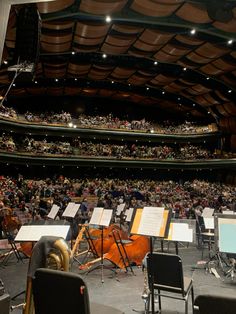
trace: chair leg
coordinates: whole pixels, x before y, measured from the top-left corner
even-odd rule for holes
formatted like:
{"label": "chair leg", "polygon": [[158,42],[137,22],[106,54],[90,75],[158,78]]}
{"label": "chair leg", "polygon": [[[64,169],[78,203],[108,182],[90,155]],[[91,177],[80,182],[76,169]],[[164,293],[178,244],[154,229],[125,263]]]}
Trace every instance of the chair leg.
{"label": "chair leg", "polygon": [[185,301],[185,314],[188,314],[188,298],[186,298]]}
{"label": "chair leg", "polygon": [[161,301],[160,290],[158,290],[158,297],[159,309],[161,312]]}
{"label": "chair leg", "polygon": [[192,310],[194,313],[194,291],[192,286],[191,291],[192,305]]}

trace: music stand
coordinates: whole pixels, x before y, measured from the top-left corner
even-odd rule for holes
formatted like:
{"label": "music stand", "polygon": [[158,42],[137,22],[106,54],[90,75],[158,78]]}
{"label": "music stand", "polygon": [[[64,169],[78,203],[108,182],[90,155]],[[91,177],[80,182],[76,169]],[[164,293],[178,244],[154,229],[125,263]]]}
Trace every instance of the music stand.
{"label": "music stand", "polygon": [[[150,260],[152,260],[153,248],[153,237],[163,239],[168,237],[169,230],[170,226],[171,216],[171,211],[166,209],[163,207],[145,207],[143,208],[139,208],[134,211],[131,223],[130,233],[135,234],[143,235],[145,236],[149,236],[150,242]],[[154,278],[151,278],[149,284],[151,292],[151,304],[152,314],[156,313],[155,312],[154,287]],[[145,309],[144,314],[146,314],[147,307],[145,303]],[[140,311],[136,311],[134,308],[134,311],[138,312]]]}
{"label": "music stand", "polygon": [[[104,283],[104,268],[105,268],[103,255],[104,249],[104,227],[108,227],[110,224],[110,223],[112,216],[113,210],[111,209],[105,209],[101,207],[95,207],[91,218],[89,224],[90,225],[102,226],[101,227],[101,259],[100,264],[93,268],[87,271],[86,275],[87,274],[93,271],[98,268],[101,268],[101,283]],[[114,270],[110,268],[106,268],[113,272],[114,272]]]}
{"label": "music stand", "polygon": [[171,222],[170,225],[167,241],[172,242],[176,243],[175,244],[176,255],[178,255],[179,251],[178,250],[178,242],[193,242],[193,229],[189,228],[189,226],[187,223]]}
{"label": "music stand", "polygon": [[47,216],[49,218],[54,220],[56,217],[60,208],[58,205],[54,204],[53,205],[50,211]]}
{"label": "music stand", "polygon": [[[217,249],[217,256],[220,263],[220,265],[223,271],[224,271],[222,260],[224,262],[226,266],[229,266],[227,262],[225,261],[221,255],[223,253],[231,255],[236,256],[236,245],[235,241],[236,233],[236,216],[234,215],[217,214],[216,216],[215,214],[215,224],[216,228],[215,237],[216,251]],[[226,275],[230,273],[232,280],[234,276],[234,264],[233,267],[230,271],[225,272],[225,276]]]}

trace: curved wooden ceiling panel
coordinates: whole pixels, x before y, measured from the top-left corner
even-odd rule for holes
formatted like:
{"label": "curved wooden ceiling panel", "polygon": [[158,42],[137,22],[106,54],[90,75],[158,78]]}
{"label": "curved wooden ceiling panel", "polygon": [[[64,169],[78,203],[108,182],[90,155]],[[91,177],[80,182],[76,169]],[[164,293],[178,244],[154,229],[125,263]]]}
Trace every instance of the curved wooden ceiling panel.
{"label": "curved wooden ceiling panel", "polygon": [[74,43],[78,44],[79,45],[91,46],[95,46],[101,44],[104,40],[104,36],[96,38],[87,38],[76,35],[74,37]]}
{"label": "curved wooden ceiling panel", "polygon": [[236,87],[236,76],[234,79],[230,78],[225,75],[222,75],[218,77],[224,82],[229,85],[229,86]]}
{"label": "curved wooden ceiling panel", "polygon": [[75,32],[76,35],[87,38],[99,38],[106,35],[108,30],[110,26],[108,24],[94,23],[89,22],[85,23],[81,22],[77,22]]}
{"label": "curved wooden ceiling panel", "polygon": [[74,22],[66,21],[62,21],[58,20],[60,21],[46,22],[42,22],[42,27],[43,29],[47,29],[57,31],[69,29],[72,30],[74,26]]}
{"label": "curved wooden ceiling panel", "polygon": [[98,94],[102,97],[111,97],[115,92],[116,91],[104,89],[100,89],[98,92]]}
{"label": "curved wooden ceiling panel", "polygon": [[162,49],[162,51],[174,56],[181,56],[179,57],[183,56],[189,52],[190,52],[190,49],[187,49],[183,47],[176,46],[172,44],[166,44]]}
{"label": "curved wooden ceiling panel", "polygon": [[49,35],[43,34],[41,36],[41,43],[58,44],[68,43],[68,41],[71,45],[72,35],[72,33],[68,33],[68,34]]}
{"label": "curved wooden ceiling panel", "polygon": [[151,45],[157,45],[157,46],[166,44],[168,41],[174,37],[174,34],[173,34],[166,32],[162,32],[158,30],[150,29],[146,28],[144,31],[141,35],[139,39],[144,42]]}
{"label": "curved wooden ceiling panel", "polygon": [[27,93],[31,94],[32,95],[44,95],[46,93],[47,89],[48,88],[38,87],[36,88],[26,88]]}
{"label": "curved wooden ceiling panel", "polygon": [[[201,4],[194,4],[185,2],[184,5],[180,7],[180,9],[175,12],[176,15],[184,20],[195,23],[203,24],[212,22],[205,9],[205,5]],[[190,13],[191,11],[191,15]]]}
{"label": "curved wooden ceiling panel", "polygon": [[218,75],[223,73],[223,68],[222,70],[216,67],[212,64],[208,64],[206,65],[201,67],[200,70],[200,71],[204,73],[212,76],[214,75]]}
{"label": "curved wooden ceiling panel", "polygon": [[48,68],[44,68],[44,75],[48,78],[61,78],[65,77],[66,73],[66,69],[65,68],[63,69],[53,69],[53,71],[50,67],[50,69]]}
{"label": "curved wooden ceiling panel", "polygon": [[74,4],[75,2],[75,0],[56,0],[58,1],[46,2],[37,3],[37,7],[39,12],[42,13],[50,13],[63,10],[64,9]]}
{"label": "curved wooden ceiling panel", "polygon": [[176,40],[181,43],[184,44],[192,46],[198,46],[204,43],[203,42],[203,41],[197,38],[192,37],[194,36],[190,36],[179,34],[178,33],[175,37]]}
{"label": "curved wooden ceiling panel", "polygon": [[149,52],[155,52],[155,51],[160,49],[163,46],[161,45],[153,45],[147,44],[141,41],[142,40],[137,40],[134,44],[133,46],[138,49],[141,50],[143,50]]}
{"label": "curved wooden ceiling panel", "polygon": [[128,50],[129,46],[130,45],[126,46],[117,46],[111,45],[105,42],[102,46],[101,49],[102,52],[109,54],[122,54],[126,52]]}
{"label": "curved wooden ceiling panel", "polygon": [[157,0],[153,1],[149,0],[134,0],[131,5],[130,8],[135,11],[141,14],[147,15],[148,16],[159,17],[163,17],[171,15],[174,12],[179,8],[181,4],[179,0],[176,4],[176,2],[171,2],[167,1],[163,3],[162,2]]}
{"label": "curved wooden ceiling panel", "polygon": [[110,45],[112,45],[120,47],[126,47],[126,48],[132,44],[135,41],[136,37],[136,36],[112,35],[108,35],[106,38],[105,42]]}
{"label": "curved wooden ceiling panel", "polygon": [[225,47],[219,46],[209,43],[205,43],[195,50],[195,52],[204,57],[211,58],[211,59],[218,58],[224,55],[229,52],[230,52],[230,49]]}
{"label": "curved wooden ceiling panel", "polygon": [[116,67],[112,73],[112,76],[116,78],[120,78],[124,79],[129,77],[136,72],[136,70],[127,68]]}
{"label": "curved wooden ceiling panel", "polygon": [[204,86],[200,84],[198,84],[194,86],[193,85],[192,89],[200,93],[206,93],[212,90],[208,88],[207,88]]}
{"label": "curved wooden ceiling panel", "polygon": [[49,87],[47,90],[47,94],[51,96],[62,96],[64,92],[64,88],[62,87]]}
{"label": "curved wooden ceiling panel", "polygon": [[154,80],[160,83],[161,84],[166,85],[164,84],[169,84],[169,83],[174,81],[176,78],[177,77],[172,77],[161,74],[160,74],[156,76],[155,76]]}
{"label": "curved wooden ceiling panel", "polygon": [[140,33],[145,29],[141,27],[127,25],[117,24],[113,24],[112,26],[112,30],[114,30],[120,33],[131,34],[136,34],[136,35]]}
{"label": "curved wooden ceiling panel", "polygon": [[71,42],[69,42],[71,41],[60,44],[52,44],[44,42],[41,42],[41,47],[43,51],[45,51],[55,53],[60,53],[68,51],[70,51],[71,46]]}
{"label": "curved wooden ceiling panel", "polygon": [[212,65],[218,68],[223,70],[224,72],[229,71],[235,70],[236,68],[236,61],[235,63],[227,61],[224,60],[220,58],[221,59],[218,59],[213,62],[212,61]]}
{"label": "curved wooden ceiling panel", "polygon": [[217,105],[216,107],[219,112],[222,116],[227,117],[229,116],[229,114],[226,110],[223,105]]}
{"label": "curved wooden ceiling panel", "polygon": [[128,84],[129,83],[133,85],[141,85],[146,84],[149,80],[149,78],[141,76],[137,74],[132,75],[128,80]]}
{"label": "curved wooden ceiling panel", "polygon": [[224,23],[217,21],[213,23],[213,26],[217,28],[226,32],[230,32],[235,33],[236,27],[236,18],[234,17],[233,19],[226,23]]}
{"label": "curved wooden ceiling panel", "polygon": [[80,88],[76,87],[65,87],[64,89],[64,93],[67,95],[73,95],[71,96],[75,95],[79,95],[81,90]]}
{"label": "curved wooden ceiling panel", "polygon": [[169,63],[175,62],[182,56],[176,56],[168,54],[163,51],[161,51],[157,52],[154,56],[154,58],[160,62]]}
{"label": "curved wooden ceiling panel", "polygon": [[186,56],[186,58],[192,61],[200,64],[204,64],[209,62],[210,61],[212,60],[209,58],[203,57],[198,54],[194,52],[192,52]]}
{"label": "curved wooden ceiling panel", "polygon": [[230,102],[228,103],[224,103],[223,105],[226,111],[229,112],[230,115],[232,115],[236,116],[236,108],[234,103]]}
{"label": "curved wooden ceiling panel", "polygon": [[79,7],[82,12],[84,12],[94,14],[111,14],[121,10],[125,5],[127,2],[127,0],[108,0],[104,1],[98,0],[81,0],[80,7]]}
{"label": "curved wooden ceiling panel", "polygon": [[219,101],[214,98],[210,93],[206,93],[208,94],[204,94],[203,97],[212,105],[219,104]]}

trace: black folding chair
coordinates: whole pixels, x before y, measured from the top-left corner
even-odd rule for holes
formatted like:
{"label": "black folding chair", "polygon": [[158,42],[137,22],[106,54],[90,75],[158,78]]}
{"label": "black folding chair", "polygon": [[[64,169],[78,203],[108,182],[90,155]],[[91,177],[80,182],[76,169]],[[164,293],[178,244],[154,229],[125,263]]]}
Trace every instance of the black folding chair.
{"label": "black folding chair", "polygon": [[192,307],[194,300],[193,283],[191,278],[184,277],[183,273],[182,260],[178,255],[155,252],[153,253],[149,253],[147,257],[147,267],[149,287],[150,291],[148,303],[148,311],[150,306],[150,300],[151,298],[152,309],[152,313],[154,313],[154,296],[157,295],[159,302],[159,310],[161,310],[161,297],[166,297],[185,301],[185,313],[188,313],[188,300],[191,292],[192,300]]}
{"label": "black folding chair", "polygon": [[67,313],[88,314],[90,313],[89,304],[89,300],[88,293],[86,285],[84,281],[79,275],[72,273],[48,269],[38,269],[35,273],[35,277],[32,282],[33,294],[35,310],[35,314],[63,314]]}
{"label": "black folding chair", "polygon": [[195,299],[194,306],[194,314],[235,314],[236,310],[236,297],[232,297],[215,295],[200,295]]}

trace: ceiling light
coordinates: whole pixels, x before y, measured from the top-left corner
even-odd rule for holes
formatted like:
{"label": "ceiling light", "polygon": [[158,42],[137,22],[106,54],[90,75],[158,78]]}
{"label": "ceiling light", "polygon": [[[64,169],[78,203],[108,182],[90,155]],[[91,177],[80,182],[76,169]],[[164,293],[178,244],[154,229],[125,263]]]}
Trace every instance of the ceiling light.
{"label": "ceiling light", "polygon": [[228,90],[228,93],[231,93],[232,91],[233,90]]}
{"label": "ceiling light", "polygon": [[8,64],[8,61],[6,60],[3,61],[4,64]]}
{"label": "ceiling light", "polygon": [[183,71],[186,71],[188,69],[185,67],[184,66]]}
{"label": "ceiling light", "polygon": [[33,83],[37,84],[39,82],[36,81]]}
{"label": "ceiling light", "polygon": [[108,57],[107,56],[105,53],[101,56],[104,58]]}
{"label": "ceiling light", "polygon": [[180,97],[178,97],[178,100],[180,100]]}
{"label": "ceiling light", "polygon": [[77,81],[77,78],[73,79],[76,81]]}
{"label": "ceiling light", "polygon": [[156,61],[155,60],[154,65],[157,65],[159,63]]}
{"label": "ceiling light", "polygon": [[114,84],[114,81],[112,79],[111,83]]}
{"label": "ceiling light", "polygon": [[58,79],[55,79],[55,82],[58,82]]}
{"label": "ceiling light", "polygon": [[162,91],[163,96],[165,93],[165,91]]}
{"label": "ceiling light", "polygon": [[146,87],[146,90],[149,90],[149,87]]}
{"label": "ceiling light", "polygon": [[210,111],[206,112],[209,114],[210,114]]}
{"label": "ceiling light", "polygon": [[105,21],[108,23],[112,22],[111,21],[111,17],[108,15],[107,17],[106,15]]}
{"label": "ceiling light", "polygon": [[14,83],[13,86],[14,87],[17,85]]}
{"label": "ceiling light", "polygon": [[210,78],[211,77],[207,77],[206,80],[209,80]]}
{"label": "ceiling light", "polygon": [[233,39],[229,39],[231,40],[228,40],[227,44],[228,42],[228,45],[231,45],[233,43]]}
{"label": "ceiling light", "polygon": [[196,33],[196,29],[193,29],[189,32],[193,35]]}
{"label": "ceiling light", "polygon": [[75,53],[76,52],[72,51],[72,55],[75,55]]}
{"label": "ceiling light", "polygon": [[195,107],[195,103],[193,103],[192,106]]}

